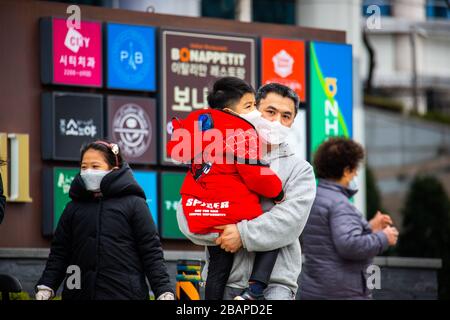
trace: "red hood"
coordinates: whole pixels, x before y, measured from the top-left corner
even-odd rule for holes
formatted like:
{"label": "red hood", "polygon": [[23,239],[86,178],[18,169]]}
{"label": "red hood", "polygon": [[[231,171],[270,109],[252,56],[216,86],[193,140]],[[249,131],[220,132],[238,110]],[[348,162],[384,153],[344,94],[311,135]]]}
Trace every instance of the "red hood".
{"label": "red hood", "polygon": [[[232,152],[234,157],[249,159],[257,159],[260,150],[258,136],[253,125],[239,116],[221,110],[213,109],[204,109],[192,112],[183,120],[176,118],[172,119],[173,131],[171,139],[167,144],[167,156],[178,162],[189,163],[197,156],[202,155],[205,151],[212,154],[210,156],[218,156],[218,151],[221,155]],[[221,134],[223,143],[220,148],[212,148],[212,144],[215,140],[216,134]],[[216,130],[212,135],[212,128]],[[192,152],[185,152],[189,150]]]}

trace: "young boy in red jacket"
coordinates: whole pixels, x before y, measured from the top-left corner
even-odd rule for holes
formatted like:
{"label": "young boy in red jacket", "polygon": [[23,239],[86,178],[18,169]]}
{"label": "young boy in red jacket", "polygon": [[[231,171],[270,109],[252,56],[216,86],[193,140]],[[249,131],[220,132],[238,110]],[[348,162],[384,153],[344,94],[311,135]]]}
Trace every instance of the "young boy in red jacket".
{"label": "young boy in red jacket", "polygon": [[[171,140],[167,145],[168,156],[177,161],[191,164],[180,191],[183,209],[190,231],[194,233],[204,234],[218,231],[217,226],[236,223],[240,221],[254,219],[263,213],[258,196],[269,198],[278,203],[285,199],[281,181],[268,165],[262,162],[260,140],[253,124],[261,117],[255,106],[255,94],[252,87],[238,78],[227,77],[219,80],[214,84],[213,90],[208,96],[208,103],[211,108],[190,113],[185,120],[172,119],[173,131]],[[210,258],[205,293],[206,300],[221,300],[233,263],[233,254],[223,250],[218,246],[208,246]],[[249,300],[263,299],[263,292],[267,285],[278,254],[278,249],[273,251],[256,253],[252,275],[249,281],[249,286],[239,298]]]}

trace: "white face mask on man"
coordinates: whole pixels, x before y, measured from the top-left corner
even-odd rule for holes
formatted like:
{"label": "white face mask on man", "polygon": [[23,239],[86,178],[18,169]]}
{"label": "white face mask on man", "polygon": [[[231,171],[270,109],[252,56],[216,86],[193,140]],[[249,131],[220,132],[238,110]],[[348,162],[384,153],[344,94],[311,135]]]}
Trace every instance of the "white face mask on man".
{"label": "white face mask on man", "polygon": [[278,121],[270,121],[262,117],[261,118],[257,126],[256,125],[256,129],[261,138],[266,143],[272,145],[278,145],[286,141],[288,136],[290,132],[290,128],[283,125]]}
{"label": "white face mask on man", "polygon": [[106,175],[112,171],[113,170],[106,170],[88,169],[84,169],[83,171],[82,169],[80,175],[83,180],[87,190],[90,191],[96,192],[100,191],[100,186],[103,179]]}
{"label": "white face mask on man", "polygon": [[241,117],[251,123],[256,129],[258,133],[265,143],[273,145],[277,145],[285,142],[290,132],[290,128],[283,125],[278,121],[270,121],[262,117],[262,113],[257,110],[254,110],[249,113],[245,114],[240,114]]}

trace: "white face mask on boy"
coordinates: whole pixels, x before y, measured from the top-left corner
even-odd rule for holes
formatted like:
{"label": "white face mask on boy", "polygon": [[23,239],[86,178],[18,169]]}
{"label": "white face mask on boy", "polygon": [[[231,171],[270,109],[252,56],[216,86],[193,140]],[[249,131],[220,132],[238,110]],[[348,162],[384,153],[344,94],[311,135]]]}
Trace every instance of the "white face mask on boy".
{"label": "white face mask on boy", "polygon": [[254,126],[256,127],[256,126],[259,122],[259,121],[262,116],[261,112],[256,109],[246,114],[239,114],[239,116],[249,122]]}
{"label": "white face mask on boy", "polygon": [[80,175],[83,180],[87,190],[90,191],[96,192],[100,191],[100,185],[103,179],[106,175],[112,171],[113,170],[106,170],[88,169],[84,169],[86,170],[81,170],[81,171]]}

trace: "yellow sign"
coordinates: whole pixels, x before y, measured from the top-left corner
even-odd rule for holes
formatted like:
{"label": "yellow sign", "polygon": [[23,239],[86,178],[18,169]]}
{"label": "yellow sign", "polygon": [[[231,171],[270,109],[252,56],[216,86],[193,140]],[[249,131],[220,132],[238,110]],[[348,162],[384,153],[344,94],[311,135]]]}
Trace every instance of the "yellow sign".
{"label": "yellow sign", "polygon": [[30,167],[29,144],[29,134],[4,133],[0,133],[0,159],[7,160],[7,165],[0,167],[0,171],[2,176],[4,193],[8,202],[32,202],[32,198],[30,196]]}

